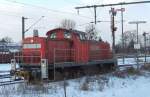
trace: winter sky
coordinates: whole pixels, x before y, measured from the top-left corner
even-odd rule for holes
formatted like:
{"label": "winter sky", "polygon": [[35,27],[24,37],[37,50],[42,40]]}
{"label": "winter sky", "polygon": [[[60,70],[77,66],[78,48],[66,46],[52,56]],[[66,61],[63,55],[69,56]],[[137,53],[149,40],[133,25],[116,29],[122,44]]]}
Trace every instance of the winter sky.
{"label": "winter sky", "polygon": [[[25,24],[26,29],[28,28],[42,16],[46,17],[42,18],[40,22],[34,26],[27,32],[26,31],[26,36],[31,36],[32,34],[32,30],[34,29],[38,29],[40,33],[41,36],[45,36],[46,32],[49,30],[59,26],[62,19],[71,19],[75,21],[76,21],[76,29],[84,31],[86,26],[89,22],[94,21],[94,12],[92,8],[90,9],[83,9],[79,10],[79,15],[77,14],[77,10],[75,10],[75,7],[89,5],[97,4],[101,4],[122,2],[141,1],[139,0],[0,0],[0,23],[1,21],[0,28],[0,38],[7,36],[12,38],[13,40],[17,42],[21,40],[21,17],[23,16],[28,18],[26,21],[26,26]],[[134,25],[128,24],[129,21],[142,20],[147,21],[147,23],[145,24],[141,24],[139,27],[139,33],[142,34],[144,30],[145,31],[150,32],[149,23],[150,25],[150,16],[149,12],[150,8],[150,4],[142,4],[140,5],[139,4],[135,5],[123,6],[125,8],[124,17],[125,22],[124,23],[124,29],[125,31],[130,30],[135,30],[136,26]],[[110,23],[106,22],[101,22],[103,23],[98,23],[96,26],[99,31],[99,35],[101,36],[103,40],[110,42],[111,42],[111,38]],[[109,11],[111,7],[103,7],[101,8],[97,8],[97,20],[106,21],[110,21],[110,16]],[[117,25],[118,29],[116,33],[116,41],[119,41],[121,33],[121,24],[116,22],[116,27]],[[119,21],[121,20],[120,16],[120,12],[119,11],[116,17],[116,20]],[[114,8],[119,8],[122,6],[118,6]]]}

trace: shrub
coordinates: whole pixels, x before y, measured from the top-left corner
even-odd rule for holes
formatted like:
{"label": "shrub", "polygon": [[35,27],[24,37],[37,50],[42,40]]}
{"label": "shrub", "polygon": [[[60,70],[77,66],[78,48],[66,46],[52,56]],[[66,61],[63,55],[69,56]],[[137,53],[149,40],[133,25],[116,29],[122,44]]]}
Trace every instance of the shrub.
{"label": "shrub", "polygon": [[141,75],[141,74],[140,70],[133,68],[129,68],[125,71],[129,74],[132,75]]}
{"label": "shrub", "polygon": [[127,75],[125,71],[117,71],[113,73],[113,75],[119,78],[125,78]]}
{"label": "shrub", "polygon": [[85,82],[81,85],[80,89],[84,91],[88,91],[89,89],[89,84],[86,82]]}
{"label": "shrub", "polygon": [[144,70],[150,71],[150,64],[145,64],[140,68]]}

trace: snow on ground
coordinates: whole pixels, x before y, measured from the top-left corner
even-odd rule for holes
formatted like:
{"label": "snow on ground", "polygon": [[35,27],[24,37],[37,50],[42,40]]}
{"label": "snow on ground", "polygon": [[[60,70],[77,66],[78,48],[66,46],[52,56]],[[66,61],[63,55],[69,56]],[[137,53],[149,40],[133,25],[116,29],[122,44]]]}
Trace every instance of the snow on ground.
{"label": "snow on ground", "polygon": [[[110,77],[109,80],[110,81],[106,84],[105,82],[104,88],[102,91],[101,86],[102,84],[99,85],[98,82],[91,83],[91,87],[90,88],[92,89],[90,89],[86,91],[81,90],[77,88],[77,89],[72,86],[72,83],[77,85],[79,84],[75,82],[71,82],[69,87],[67,89],[68,93],[68,97],[150,97],[149,88],[150,90],[150,80],[149,78],[141,77],[140,77],[136,79],[131,78],[121,79],[114,77]],[[58,96],[53,96],[56,97],[60,97]],[[95,88],[92,88],[93,86]]]}
{"label": "snow on ground", "polygon": [[[11,70],[11,64],[0,64],[0,71],[7,71]],[[18,68],[19,67],[17,63],[16,68]]]}
{"label": "snow on ground", "polygon": [[0,64],[0,71],[7,71],[11,69],[11,68],[10,64]]}
{"label": "snow on ground", "polygon": [[[127,65],[132,64],[137,64],[137,58],[136,57],[134,58],[125,58],[124,60],[124,64],[123,63],[123,58],[119,58],[117,59],[118,65],[122,65],[126,64],[126,65],[129,64]],[[138,60],[140,64],[143,64],[145,60],[145,57],[139,57]],[[150,63],[150,57],[146,57],[146,62],[149,63]]]}
{"label": "snow on ground", "polygon": [[[65,81],[67,82],[66,91],[67,97],[150,97],[150,91],[149,93],[150,87],[150,76],[149,72],[143,75],[138,75],[131,76],[124,78],[119,78],[110,74],[101,75],[97,76],[89,77],[85,77],[77,79]],[[4,86],[0,86],[0,97],[65,97],[64,94],[64,92],[63,81],[61,82],[55,82],[47,84],[43,86],[43,85],[34,86],[30,85],[26,85],[25,83],[21,84],[8,85]],[[10,64],[0,64],[0,71],[10,70],[11,66]],[[136,62],[134,58],[126,58],[125,61],[125,63],[131,64],[135,64]],[[118,59],[119,66],[120,65],[122,65],[121,60],[122,62],[122,59]],[[144,60],[144,58],[141,58],[141,60]]]}
{"label": "snow on ground", "polygon": [[[110,75],[99,75],[101,76],[97,76],[85,78],[85,77],[83,78],[72,80],[67,81],[66,91],[67,97],[150,97],[150,91],[149,93],[150,87],[150,75],[144,76],[132,76],[124,78],[118,78],[114,76]],[[0,92],[1,96],[0,97],[65,97],[64,95],[63,82],[54,82],[47,85],[44,86],[46,87],[40,86],[26,86],[22,84],[16,85],[4,86],[0,86]],[[89,86],[85,88],[85,87],[83,88],[84,85],[87,86],[85,85]]]}

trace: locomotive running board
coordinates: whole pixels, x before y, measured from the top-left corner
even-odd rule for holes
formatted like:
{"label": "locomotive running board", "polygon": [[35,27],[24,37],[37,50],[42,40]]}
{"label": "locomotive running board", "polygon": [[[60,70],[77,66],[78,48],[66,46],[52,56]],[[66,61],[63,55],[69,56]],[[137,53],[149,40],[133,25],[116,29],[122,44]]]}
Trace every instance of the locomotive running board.
{"label": "locomotive running board", "polygon": [[106,60],[99,60],[93,61],[86,63],[79,63],[69,62],[65,62],[61,63],[63,62],[59,63],[51,64],[49,65],[49,69],[53,69],[54,67],[53,66],[55,65],[55,68],[61,68],[68,67],[72,67],[85,66],[95,65],[100,64],[104,64],[102,65],[107,64],[105,65],[110,64],[111,64],[111,63],[115,65],[117,65],[117,60],[112,59],[108,59]]}

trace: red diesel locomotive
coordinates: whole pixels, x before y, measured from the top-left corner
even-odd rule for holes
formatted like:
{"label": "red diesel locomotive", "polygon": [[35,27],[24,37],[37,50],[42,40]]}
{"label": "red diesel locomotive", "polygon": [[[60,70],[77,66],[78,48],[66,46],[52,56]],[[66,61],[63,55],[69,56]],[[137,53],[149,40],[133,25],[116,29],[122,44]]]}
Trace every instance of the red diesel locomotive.
{"label": "red diesel locomotive", "polygon": [[[15,55],[15,59],[17,63],[18,61],[20,66],[24,71],[30,72],[30,74],[37,77],[38,76],[43,76],[42,78],[51,78],[57,79],[57,76],[63,76],[64,72],[67,72],[67,75],[72,76],[76,75],[80,73],[85,74],[90,71],[96,71],[96,69],[102,70],[108,68],[106,69],[114,68],[116,65],[116,61],[114,57],[113,56],[109,43],[102,41],[88,40],[87,35],[86,33],[80,31],[74,30],[69,30],[61,28],[57,28],[47,32],[46,37],[39,37],[37,33],[32,37],[28,37],[23,40],[23,46],[22,51],[20,55]],[[44,69],[40,69],[43,65]],[[44,70],[45,73],[43,73],[43,70]],[[97,68],[92,68],[95,67]]]}

